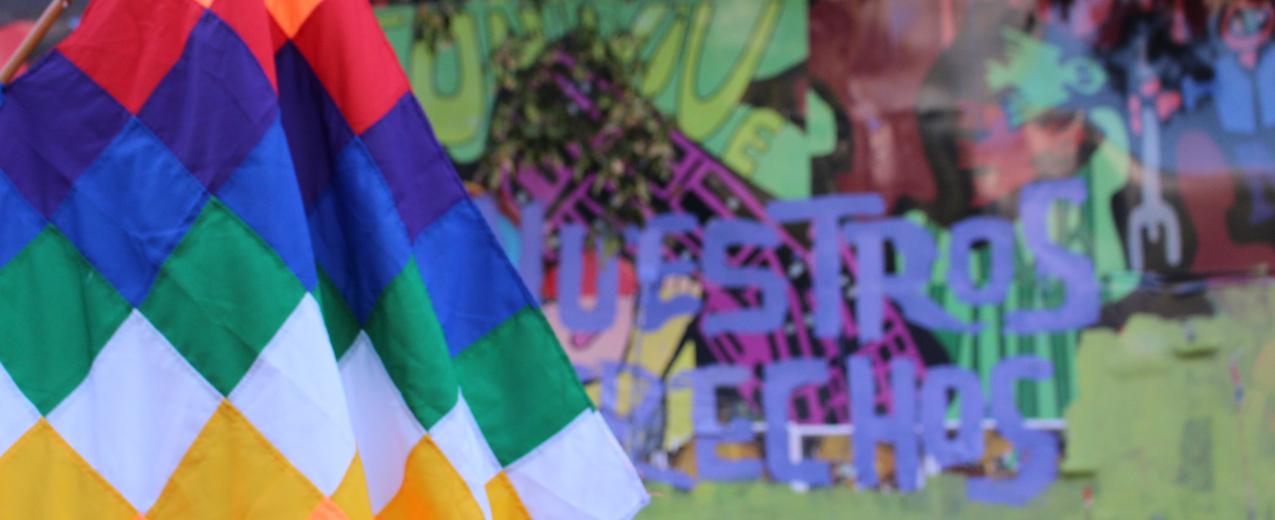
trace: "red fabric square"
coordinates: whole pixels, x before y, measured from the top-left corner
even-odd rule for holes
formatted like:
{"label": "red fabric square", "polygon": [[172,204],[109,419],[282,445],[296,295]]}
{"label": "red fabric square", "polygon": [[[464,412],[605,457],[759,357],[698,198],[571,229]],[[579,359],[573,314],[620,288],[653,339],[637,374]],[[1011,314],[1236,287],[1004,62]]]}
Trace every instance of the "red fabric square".
{"label": "red fabric square", "polygon": [[368,0],[323,0],[293,39],[295,45],[310,64],[318,78],[342,112],[356,134],[360,134],[384,116],[402,95],[409,91],[409,84],[398,60],[379,26]]}
{"label": "red fabric square", "polygon": [[215,0],[211,9],[239,35],[259,64],[274,89],[278,91],[274,59],[274,45],[271,27],[273,21],[261,0]]}
{"label": "red fabric square", "polygon": [[182,54],[188,35],[204,11],[203,7],[191,0],[94,0],[87,7],[79,27],[58,46],[62,53],[133,114],[138,112],[154,89]]}
{"label": "red fabric square", "polygon": [[272,15],[269,24],[273,48],[273,52],[276,54],[289,42],[289,38],[277,22]]}

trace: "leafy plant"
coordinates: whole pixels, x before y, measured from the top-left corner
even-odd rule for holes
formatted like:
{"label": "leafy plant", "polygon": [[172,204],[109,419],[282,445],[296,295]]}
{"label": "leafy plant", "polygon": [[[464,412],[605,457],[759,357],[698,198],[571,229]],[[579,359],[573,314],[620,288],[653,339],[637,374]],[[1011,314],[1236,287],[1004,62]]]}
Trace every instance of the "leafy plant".
{"label": "leafy plant", "polygon": [[[602,36],[591,23],[583,23],[553,42],[545,41],[542,34],[512,35],[487,57],[496,88],[488,150],[478,166],[475,181],[497,193],[520,172],[532,168],[551,175],[570,175],[573,182],[589,182],[590,197],[605,201],[609,213],[602,218],[617,228],[644,221],[640,207],[651,199],[651,182],[667,179],[674,150],[669,135],[672,127],[649,102],[630,90],[638,71],[638,60],[625,59],[636,46],[635,38],[626,32]],[[431,15],[422,15],[421,37],[432,46],[445,45],[451,18],[459,12],[461,2],[449,0],[424,5]],[[534,0],[527,5],[538,7],[542,2]]]}

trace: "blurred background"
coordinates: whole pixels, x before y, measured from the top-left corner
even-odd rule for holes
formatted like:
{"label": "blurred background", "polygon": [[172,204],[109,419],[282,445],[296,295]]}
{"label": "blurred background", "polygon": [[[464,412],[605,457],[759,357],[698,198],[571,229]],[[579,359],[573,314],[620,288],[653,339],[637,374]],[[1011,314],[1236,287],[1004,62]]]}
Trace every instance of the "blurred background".
{"label": "blurred background", "polygon": [[[541,303],[567,354],[656,497],[642,518],[1275,518],[1275,298],[1268,273],[1275,247],[1275,3],[1265,0],[456,0],[419,3],[373,2],[382,25],[440,139],[510,258]],[[1027,430],[1048,436],[1058,445],[1057,470],[1023,500],[989,499],[966,487],[981,478],[1003,483],[1023,479],[1023,453],[997,421],[981,419],[982,455],[960,464],[939,464],[926,448],[916,474],[899,474],[893,448],[883,444],[872,455],[880,486],[868,490],[855,468],[846,355],[867,356],[877,383],[874,411],[889,414],[921,402],[895,400],[887,377],[890,360],[911,360],[920,378],[942,366],[973,373],[993,402],[992,376],[1004,360],[1026,355],[1049,361],[1049,377],[1019,381],[1009,397]],[[833,202],[848,194],[879,196],[884,214],[925,230],[924,236],[888,244],[879,278],[921,268],[918,289],[940,314],[981,330],[942,326],[908,302],[888,301],[881,311],[881,336],[868,339],[857,303],[866,264],[843,239],[821,249],[813,220],[852,221]],[[767,459],[779,447],[791,461],[821,461],[829,482],[790,482],[763,468],[722,473],[721,466]],[[753,221],[774,244],[724,248],[725,259],[705,257],[713,220]],[[44,6],[39,1],[0,0],[0,49],[6,56]],[[706,328],[706,316],[772,304],[763,292],[786,299],[781,318],[763,327]],[[769,366],[804,359],[802,384],[777,408],[764,403]],[[815,257],[835,261],[834,334],[820,332]],[[690,389],[715,367],[741,367],[747,372],[696,406]],[[744,270],[739,285],[704,276],[719,263]],[[85,2],[77,2],[42,47],[71,31]],[[768,448],[768,422],[782,426],[789,438]],[[802,218],[786,218],[773,211],[786,201]],[[1033,327],[1014,326],[1022,315],[1042,317]],[[744,427],[737,436],[721,433],[731,420]],[[945,414],[954,431],[960,418],[955,406]]]}

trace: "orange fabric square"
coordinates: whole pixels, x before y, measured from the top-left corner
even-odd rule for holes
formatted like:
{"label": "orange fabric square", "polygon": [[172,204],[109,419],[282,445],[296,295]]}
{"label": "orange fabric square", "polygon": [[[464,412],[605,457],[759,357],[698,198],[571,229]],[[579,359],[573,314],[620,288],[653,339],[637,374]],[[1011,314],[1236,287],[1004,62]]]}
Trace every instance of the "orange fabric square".
{"label": "orange fabric square", "polygon": [[265,0],[265,6],[276,22],[288,37],[295,36],[300,28],[304,25],[308,18],[322,0]]}
{"label": "orange fabric square", "polygon": [[350,520],[339,507],[331,500],[325,498],[311,513],[307,520]]}

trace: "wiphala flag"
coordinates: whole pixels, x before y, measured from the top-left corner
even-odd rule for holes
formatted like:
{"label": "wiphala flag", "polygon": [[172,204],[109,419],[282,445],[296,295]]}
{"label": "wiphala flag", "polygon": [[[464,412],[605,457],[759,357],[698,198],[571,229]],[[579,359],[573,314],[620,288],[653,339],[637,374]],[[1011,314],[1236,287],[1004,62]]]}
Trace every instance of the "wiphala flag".
{"label": "wiphala flag", "polygon": [[648,498],[628,460],[585,395],[545,320],[469,200],[365,0],[92,0],[74,33],[4,90],[0,121],[0,518],[188,519],[193,518],[620,518],[634,515]]}

